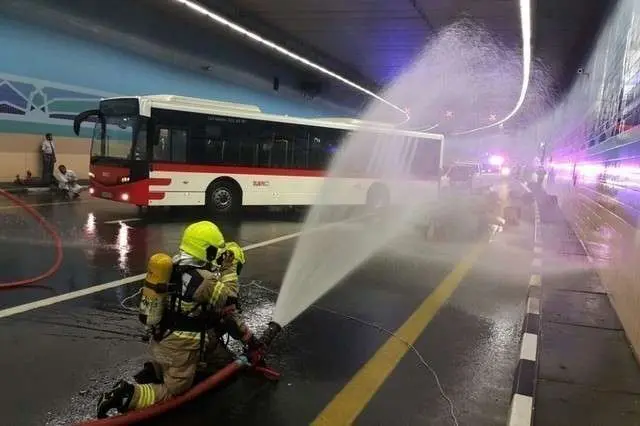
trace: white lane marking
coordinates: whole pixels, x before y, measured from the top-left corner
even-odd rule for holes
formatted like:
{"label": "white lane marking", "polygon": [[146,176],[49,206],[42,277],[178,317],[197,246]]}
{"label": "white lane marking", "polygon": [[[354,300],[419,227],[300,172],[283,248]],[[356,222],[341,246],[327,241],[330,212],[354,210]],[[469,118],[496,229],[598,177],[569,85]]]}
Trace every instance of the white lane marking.
{"label": "white lane marking", "polygon": [[532,262],[532,267],[536,268],[540,268],[542,264],[541,259],[537,258],[534,258]]}
{"label": "white lane marking", "polygon": [[129,277],[75,291],[28,303],[0,310],[0,318],[3,318],[22,313],[43,307],[66,301],[109,289],[138,281],[144,278],[146,274],[141,274]]}
{"label": "white lane marking", "polygon": [[541,287],[541,276],[538,274],[532,274],[530,278],[529,285],[529,286],[540,287]]}
{"label": "white lane marking", "polygon": [[242,248],[246,251],[266,246],[280,242],[295,238],[301,235],[303,232],[296,232],[294,233],[285,235],[261,242],[250,244]]}
{"label": "white lane marking", "polygon": [[527,313],[540,315],[540,301],[539,299],[534,297],[530,297],[528,300],[527,307]]}
{"label": "white lane marking", "polygon": [[521,181],[519,181],[520,184],[525,191],[530,193],[531,191],[531,190],[526,184]]}
{"label": "white lane marking", "polygon": [[518,394],[514,394],[513,396],[508,423],[508,426],[531,426],[533,403],[533,398],[529,396]]}
{"label": "white lane marking", "polygon": [[142,218],[128,218],[124,219],[121,219],[108,221],[102,222],[105,224],[115,224],[131,222],[138,221],[142,220]]}
{"label": "white lane marking", "polygon": [[[125,278],[67,293],[8,308],[0,310],[0,318],[4,318],[36,309],[77,298],[102,291],[128,284],[144,279],[145,273]],[[295,238],[301,235],[301,232],[296,232],[260,242],[247,245],[243,247],[243,250],[248,251]]]}
{"label": "white lane marking", "polygon": [[524,333],[521,346],[520,359],[524,359],[532,361],[536,361],[537,347],[537,335],[530,333]]}
{"label": "white lane marking", "polygon": [[542,247],[541,247],[537,245],[534,248],[534,253],[537,254],[541,254],[542,252]]}

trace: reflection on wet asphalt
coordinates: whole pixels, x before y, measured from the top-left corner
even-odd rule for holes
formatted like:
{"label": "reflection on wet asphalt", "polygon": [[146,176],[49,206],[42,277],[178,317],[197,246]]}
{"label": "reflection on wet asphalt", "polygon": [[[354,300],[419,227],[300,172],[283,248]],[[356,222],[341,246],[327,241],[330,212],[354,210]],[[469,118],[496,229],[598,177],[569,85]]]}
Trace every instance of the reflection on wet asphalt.
{"label": "reflection on wet asphalt", "polygon": [[[6,425],[63,425],[93,414],[97,394],[122,377],[130,377],[147,357],[135,311],[137,296],[122,302],[139,290],[133,283],[0,320],[1,357],[6,383],[13,383],[12,390],[0,403]],[[289,425],[308,424],[388,338],[378,330],[313,307],[287,326],[273,345],[268,362],[284,375],[278,384],[245,374],[225,387],[151,423],[192,425],[217,422],[235,424]],[[512,372],[517,358],[517,328],[520,324],[527,281],[519,282],[517,272],[505,274],[496,265],[508,251],[514,264],[525,256],[519,237],[504,238],[484,255],[484,266],[475,269],[415,345],[433,365],[460,412],[461,424],[492,425],[505,421]],[[137,221],[104,223],[136,216],[136,208],[97,200],[36,207],[60,232],[64,242],[64,261],[59,273],[39,287],[0,293],[0,309],[144,272],[147,258],[156,251],[174,251],[186,223],[205,217],[199,209],[182,209]],[[316,303],[320,306],[394,329],[428,296],[476,238],[474,218],[470,216],[442,243],[427,242],[422,231],[410,233],[352,273],[344,282]],[[431,376],[409,353],[357,421],[361,424],[451,424],[446,407]],[[289,240],[248,251],[248,263],[242,274],[242,305],[247,319],[259,332],[270,319],[278,289],[296,241]],[[13,225],[0,228],[1,281],[34,274],[34,263],[46,269],[53,258],[53,245],[23,212],[0,202],[0,219]],[[298,214],[259,211],[246,213],[236,221],[217,221],[227,237],[245,245],[300,231],[302,216]],[[51,197],[27,197],[31,204],[47,203]]]}

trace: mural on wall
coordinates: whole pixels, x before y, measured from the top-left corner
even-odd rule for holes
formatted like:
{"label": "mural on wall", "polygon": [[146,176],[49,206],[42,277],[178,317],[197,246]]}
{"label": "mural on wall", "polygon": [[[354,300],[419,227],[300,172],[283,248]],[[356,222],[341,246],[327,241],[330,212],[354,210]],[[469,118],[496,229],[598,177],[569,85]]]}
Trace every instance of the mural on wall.
{"label": "mural on wall", "polygon": [[26,77],[0,73],[0,132],[15,133],[40,133],[48,131],[55,131],[70,136],[72,135],[72,121],[77,113],[97,107],[97,102],[104,97],[118,96],[116,94]]}

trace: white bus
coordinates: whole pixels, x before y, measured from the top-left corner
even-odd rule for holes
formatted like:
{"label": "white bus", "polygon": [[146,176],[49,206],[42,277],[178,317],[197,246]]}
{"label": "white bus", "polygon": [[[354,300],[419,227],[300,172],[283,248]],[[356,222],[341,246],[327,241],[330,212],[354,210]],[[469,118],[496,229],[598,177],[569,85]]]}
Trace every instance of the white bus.
{"label": "white bus", "polygon": [[340,143],[355,132],[365,132],[372,148],[359,159],[365,166],[357,173],[336,177],[350,183],[348,191],[336,191],[335,198],[322,196],[324,204],[358,204],[388,202],[393,198],[393,191],[369,167],[374,155],[380,156],[380,146],[399,142],[409,147],[399,167],[408,167],[417,190],[431,193],[439,188],[444,137],[440,135],[395,129],[389,125],[346,119],[308,119],[262,113],[259,107],[170,95],[143,96],[101,99],[99,109],[82,112],[74,120],[74,131],[78,135],[83,121],[95,121],[90,160],[90,193],[95,197],[142,206],[185,206],[202,205],[216,213],[230,213],[243,206],[264,206],[271,205],[298,206],[315,204],[333,155],[340,147]]}

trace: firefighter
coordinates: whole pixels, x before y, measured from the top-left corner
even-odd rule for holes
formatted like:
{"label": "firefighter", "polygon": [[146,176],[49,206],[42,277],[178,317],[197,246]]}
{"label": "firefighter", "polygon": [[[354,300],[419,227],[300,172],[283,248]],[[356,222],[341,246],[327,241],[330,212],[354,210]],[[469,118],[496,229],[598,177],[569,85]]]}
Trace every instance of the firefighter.
{"label": "firefighter", "polygon": [[[259,360],[264,352],[264,346],[236,316],[237,290],[237,280],[231,280],[233,274],[229,275],[233,265],[237,266],[244,262],[244,255],[240,248],[241,258],[236,256],[234,246],[225,244],[224,237],[216,225],[211,222],[203,221],[188,226],[184,232],[178,253],[171,261],[170,278],[163,280],[168,255],[156,254],[150,260],[141,306],[141,320],[151,328],[152,339],[150,344],[152,359],[136,377],[136,385],[122,380],[110,391],[103,394],[98,404],[98,418],[106,417],[110,409],[116,409],[120,412],[144,408],[184,393],[192,386],[199,364],[207,364],[208,358],[220,355],[221,349],[211,341],[219,334],[215,331],[223,327],[230,330],[230,335],[245,343],[250,360]],[[226,271],[229,281],[223,281],[220,273]],[[226,246],[233,255],[224,254]],[[155,299],[149,295],[159,295]],[[145,290],[149,291],[145,298]]]}
{"label": "firefighter", "polygon": [[233,361],[234,356],[222,339],[225,334],[248,345],[254,339],[252,332],[240,316],[239,289],[238,277],[245,263],[245,254],[241,247],[235,242],[229,242],[225,244],[225,248],[218,260],[220,276],[219,281],[223,283],[227,292],[227,301],[223,309],[223,313],[218,324],[208,331],[208,339],[205,356],[206,361],[199,371],[200,375],[209,375]]}

